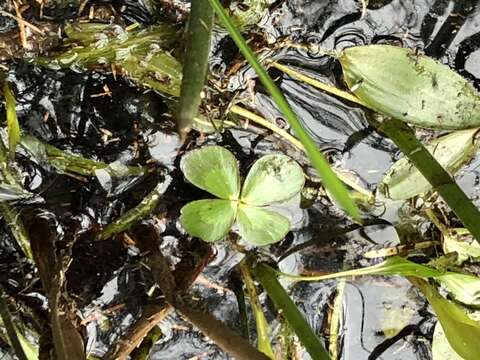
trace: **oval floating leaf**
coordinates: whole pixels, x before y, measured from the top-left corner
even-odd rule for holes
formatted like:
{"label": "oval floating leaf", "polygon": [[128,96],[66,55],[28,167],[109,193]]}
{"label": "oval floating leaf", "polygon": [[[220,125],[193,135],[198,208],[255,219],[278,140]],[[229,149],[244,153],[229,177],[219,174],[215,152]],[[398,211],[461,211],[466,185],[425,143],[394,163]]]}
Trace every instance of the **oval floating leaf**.
{"label": "oval floating leaf", "polygon": [[210,242],[218,241],[226,236],[234,222],[237,210],[237,202],[228,200],[212,199],[194,201],[187,204],[181,209],[180,221],[185,230],[192,236],[198,237],[205,241]]}
{"label": "oval floating leaf", "polygon": [[376,111],[411,124],[427,128],[440,129],[463,129],[480,127],[480,95],[469,82],[448,67],[428,57],[415,54],[412,50],[386,45],[370,45],[353,47],[344,50],[339,57],[345,80],[350,90],[363,102]]}
{"label": "oval floating leaf", "polygon": [[[439,163],[451,174],[453,174],[460,169],[462,165],[469,161],[474,154],[477,147],[474,142],[475,136],[479,129],[469,129],[471,130],[458,131],[434,140],[429,143],[426,147]],[[379,185],[379,191],[385,196],[394,200],[404,200],[431,190],[432,186],[410,161],[405,157],[396,162],[387,173]]]}
{"label": "oval floating leaf", "polygon": [[238,214],[237,221],[241,237],[248,242],[258,246],[262,246],[272,244],[277,242],[284,238],[290,228],[290,221],[284,216],[272,211],[262,208],[241,204],[238,209]]}
{"label": "oval floating leaf", "polygon": [[292,159],[282,154],[274,154],[264,156],[254,163],[247,176],[243,186],[241,198],[242,202],[252,205],[256,205],[260,206],[289,199],[299,192],[303,187],[305,179],[302,168]]}
{"label": "oval floating leaf", "polygon": [[225,148],[218,146],[207,146],[190,152],[182,158],[181,165],[182,172],[189,181],[196,186],[220,198],[224,199],[237,200],[240,192],[240,180],[237,162],[233,154]]}

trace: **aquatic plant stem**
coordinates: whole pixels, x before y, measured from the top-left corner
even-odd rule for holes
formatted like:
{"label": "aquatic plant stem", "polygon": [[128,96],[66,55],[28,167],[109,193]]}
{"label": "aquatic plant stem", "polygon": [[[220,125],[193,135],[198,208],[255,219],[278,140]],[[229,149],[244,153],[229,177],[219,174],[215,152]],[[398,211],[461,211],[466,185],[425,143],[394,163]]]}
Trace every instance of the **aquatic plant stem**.
{"label": "aquatic plant stem", "polygon": [[[230,112],[243,117],[274,132],[276,134],[290,142],[293,145],[300,150],[305,153],[305,148],[301,142],[296,138],[286,131],[280,128],[275,124],[252,112],[238,105],[234,105],[230,108]],[[353,181],[335,168],[331,168],[337,176],[343,183],[369,199],[373,199],[374,195],[369,191],[365,189]]]}
{"label": "aquatic plant stem", "polygon": [[98,240],[105,240],[128,229],[141,219],[151,213],[159,203],[162,197],[162,190],[166,185],[161,181],[138,205],[128,211],[119,218],[106,226],[98,235]]}
{"label": "aquatic plant stem", "polygon": [[26,356],[23,348],[19,339],[17,335],[17,331],[14,324],[9,311],[7,303],[5,299],[5,295],[2,287],[0,287],[0,315],[2,319],[3,323],[12,347],[19,360],[28,360]]}
{"label": "aquatic plant stem", "polygon": [[270,62],[271,66],[281,71],[291,77],[298,80],[306,83],[314,87],[324,91],[341,98],[365,107],[370,107],[358,98],[354,95],[348,92],[339,89],[335,87],[321,82],[292,69],[291,67],[283,65],[279,63],[275,62]]}
{"label": "aquatic plant stem", "polygon": [[258,349],[272,359],[276,359],[275,358],[271,345],[269,335],[270,330],[262,309],[251,273],[248,265],[246,261],[242,260],[240,264],[240,269],[243,281],[249,297],[250,302],[255,318],[258,341]]}
{"label": "aquatic plant stem", "polygon": [[191,2],[191,9],[186,34],[187,45],[183,62],[183,75],[181,85],[179,104],[179,108],[177,118],[177,128],[182,138],[191,128],[198,111],[201,101],[201,94],[208,68],[208,60],[210,51],[211,31],[213,26],[214,14],[213,9],[209,5],[208,0],[196,0]]}
{"label": "aquatic plant stem", "polygon": [[331,169],[328,162],[324,156],[317,148],[316,144],[303,128],[300,122],[281,91],[275,84],[247,44],[243,37],[237,29],[221,4],[219,0],[208,0],[214,9],[224,27],[228,30],[232,38],[244,56],[257,74],[260,80],[272,97],[274,101],[287,120],[297,136],[302,143],[309,158],[312,164],[319,174],[325,187],[330,191],[333,197],[340,207],[356,220],[360,220],[359,210],[342,183]]}
{"label": "aquatic plant stem", "polygon": [[265,264],[259,263],[253,270],[254,275],[265,289],[272,300],[277,310],[281,311],[283,316],[294,331],[310,355],[313,360],[329,360],[330,358],[323,346],[321,342],[287,293],[277,279],[275,270]]}
{"label": "aquatic plant stem", "polygon": [[430,183],[450,207],[463,224],[476,239],[480,241],[480,212],[477,208],[446,170],[439,164],[431,154],[416,137],[414,131],[405,123],[399,120],[393,119],[389,119],[377,124],[377,129],[387,135],[409,159],[412,163]]}

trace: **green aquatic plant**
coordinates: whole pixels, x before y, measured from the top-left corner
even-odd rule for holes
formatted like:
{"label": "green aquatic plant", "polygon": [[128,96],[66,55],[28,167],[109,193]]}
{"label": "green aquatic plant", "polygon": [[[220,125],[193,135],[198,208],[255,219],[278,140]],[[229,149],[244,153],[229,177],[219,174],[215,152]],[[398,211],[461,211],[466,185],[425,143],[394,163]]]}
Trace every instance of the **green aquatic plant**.
{"label": "green aquatic plant", "polygon": [[236,220],[242,238],[248,242],[260,246],[275,243],[282,239],[290,229],[290,221],[282,215],[266,208],[267,205],[288,200],[298,193],[304,185],[304,175],[300,166],[287,156],[280,154],[267,155],[257,160],[250,170],[242,187],[240,185],[240,176],[237,162],[233,154],[225,148],[218,146],[210,146],[191,151],[182,158],[181,168],[185,176],[191,183],[218,198],[193,201],[185,205],[181,210],[180,222],[188,233],[209,242],[217,241],[225,237]]}
{"label": "green aquatic plant", "polygon": [[351,92],[368,106],[378,112],[414,125],[426,128],[455,130],[480,127],[480,95],[468,81],[447,66],[438,62],[431,58],[423,55],[418,55],[409,49],[386,45],[370,45],[353,47],[343,50],[338,58],[342,66],[345,81]]}
{"label": "green aquatic plant", "polygon": [[[463,166],[473,158],[478,147],[478,143],[475,140],[479,129],[467,129],[469,130],[457,131],[433,140],[426,144],[426,148],[444,169],[453,175]],[[394,164],[387,173],[378,187],[379,191],[385,196],[394,200],[405,200],[417,195],[426,193],[432,189],[432,185],[428,181],[416,167],[411,162],[407,157],[403,157]]]}
{"label": "green aquatic plant", "polygon": [[109,69],[115,68],[116,73],[124,75],[142,87],[150,88],[160,93],[175,97],[179,97],[182,74],[182,68],[180,62],[168,52],[172,41],[177,38],[172,28],[165,25],[158,25],[143,29],[132,27],[124,28],[118,25],[87,23],[80,23],[73,25],[67,25],[64,30],[68,40],[66,44],[71,46],[64,52],[52,57],[42,57],[35,60],[36,64],[55,70],[68,68],[76,71],[103,68]]}
{"label": "green aquatic plant", "polygon": [[354,219],[360,221],[360,214],[355,202],[332,169],[322,152],[318,150],[317,146],[311,137],[304,129],[299,119],[287,101],[284,95],[271,78],[243,37],[235,24],[223,7],[219,0],[209,0],[210,4],[215,11],[221,24],[224,26],[243,55],[255,71],[259,79],[264,86],[302,144],[309,159],[321,178],[324,186],[332,195],[337,204],[349,215]]}

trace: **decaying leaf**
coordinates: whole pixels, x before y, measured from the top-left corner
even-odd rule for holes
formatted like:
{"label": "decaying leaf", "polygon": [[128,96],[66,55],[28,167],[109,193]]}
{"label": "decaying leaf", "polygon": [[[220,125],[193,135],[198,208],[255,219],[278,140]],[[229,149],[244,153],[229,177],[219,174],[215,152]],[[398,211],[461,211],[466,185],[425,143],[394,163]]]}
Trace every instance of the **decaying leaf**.
{"label": "decaying leaf", "polygon": [[[452,175],[471,159],[477,148],[475,138],[478,128],[455,132],[431,141],[426,147],[441,165]],[[393,200],[404,200],[424,193],[432,189],[431,185],[410,161],[405,157],[396,162],[387,173],[379,185],[378,189],[384,196]]]}
{"label": "decaying leaf", "polygon": [[480,95],[469,82],[448,67],[426,56],[415,54],[412,50],[386,45],[371,45],[346,48],[338,58],[341,63],[345,80],[350,90],[363,102],[373,109],[378,112],[420,127],[439,129],[463,129],[480,127]]}
{"label": "decaying leaf", "polygon": [[171,40],[176,38],[171,28],[164,26],[154,26],[141,30],[129,30],[116,25],[109,25],[90,23],[69,25],[65,28],[66,36],[70,39],[70,43],[78,44],[67,51],[52,58],[40,58],[36,60],[37,64],[56,70],[62,68],[69,68],[73,70],[80,71],[86,68],[98,68],[115,66],[118,72],[137,82],[141,86],[151,88],[159,92],[176,97],[179,96],[182,70],[181,64],[168,52],[168,45]]}

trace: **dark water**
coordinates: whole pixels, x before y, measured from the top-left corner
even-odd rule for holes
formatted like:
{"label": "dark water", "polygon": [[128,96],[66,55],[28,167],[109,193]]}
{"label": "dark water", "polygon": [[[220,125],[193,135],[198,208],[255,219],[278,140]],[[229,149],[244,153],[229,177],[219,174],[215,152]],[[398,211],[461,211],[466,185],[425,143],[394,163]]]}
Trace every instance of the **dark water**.
{"label": "dark water", "polygon": [[[93,355],[102,356],[139,314],[153,282],[137,250],[118,239],[99,243],[93,241],[95,232],[138,203],[159,182],[165,182],[165,200],[144,223],[159,228],[163,235],[162,251],[173,260],[179,260],[188,237],[180,231],[177,221],[178,211],[183,204],[201,195],[185,181],[178,169],[179,141],[161,96],[141,91],[125,80],[100,73],[53,72],[33,67],[20,59],[6,62],[9,80],[16,85],[19,117],[23,130],[61,148],[95,159],[132,165],[148,165],[148,175],[119,182],[98,177],[85,182],[55,172],[47,164],[20,157],[19,164],[24,172],[26,188],[42,196],[44,200],[36,204],[17,204],[20,211],[45,217],[62,239],[76,227],[79,236],[72,250],[73,261],[67,275],[68,289],[86,321],[87,349]],[[259,25],[270,45],[287,37],[297,42],[318,44],[327,49],[341,49],[348,46],[375,43],[394,43],[419,50],[451,66],[479,87],[480,67],[476,50],[480,47],[480,19],[475,1],[371,1],[363,16],[361,1],[321,1],[287,0],[276,1]],[[431,359],[430,344],[435,320],[424,301],[405,279],[398,278],[364,278],[346,283],[344,291],[341,359]],[[337,167],[347,169],[367,188],[373,190],[390,166],[400,155],[389,141],[369,130],[364,111],[282,75],[279,83],[308,131]],[[333,237],[325,234],[352,225],[324,198],[305,210],[294,206],[289,210],[294,226],[286,240],[268,250],[275,257],[301,242],[316,240],[316,244],[283,259],[278,266],[288,272],[330,272],[369,264],[361,255],[368,250],[397,245],[401,237],[395,227],[409,214],[400,203],[387,204],[383,218],[386,222]],[[239,329],[238,306],[231,288],[232,276],[241,256],[224,242],[215,246],[216,256],[201,275],[208,280],[193,285],[192,292],[207,299],[205,307],[233,328]],[[164,336],[154,345],[151,359],[224,359],[229,357],[175,313],[159,325]],[[0,237],[0,280],[8,293],[18,300],[35,308],[39,316],[45,316],[45,300],[30,264],[17,258],[9,232],[5,230]],[[315,330],[328,342],[327,315],[339,283],[330,281],[318,283],[285,284]],[[260,154],[278,149],[278,144],[241,130],[232,130],[220,135],[209,135],[206,142],[222,144],[232,150],[245,168]],[[325,56],[314,56],[303,51],[284,49],[271,54],[275,59],[306,69],[315,77],[341,86],[340,69],[335,61]],[[212,66],[215,78],[225,80],[225,74],[238,58],[230,40],[219,30],[215,38]],[[122,1],[113,3],[121,21],[149,24],[156,20],[152,15],[154,1]],[[283,123],[280,115],[257,82],[251,104],[264,117]],[[459,176],[459,183],[472,198],[478,199],[478,167],[480,159],[475,159]],[[249,77],[255,79],[252,69],[244,66],[229,80],[229,90],[239,96],[252,97],[243,85]],[[62,10],[50,10],[49,16],[59,21],[74,16],[76,7],[70,6]],[[15,28],[15,21],[0,17],[0,32],[5,33]],[[267,314],[275,334],[280,330],[271,307]],[[182,12],[173,6],[165,16],[183,18]],[[96,96],[104,92],[104,84],[112,91],[111,96]],[[419,219],[420,233],[429,227],[424,220]],[[291,155],[300,161],[305,161],[301,154],[291,150]],[[202,140],[193,139],[192,146]]]}

